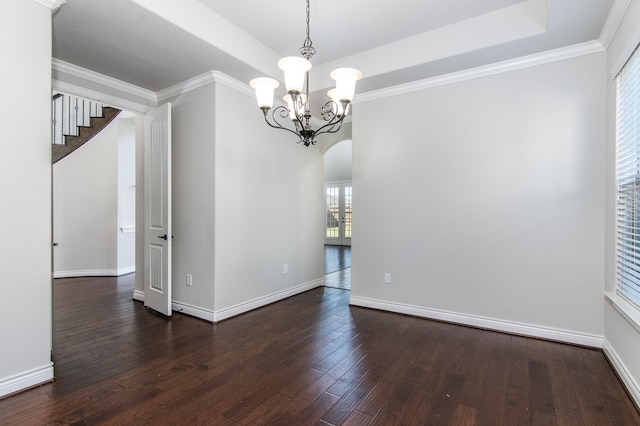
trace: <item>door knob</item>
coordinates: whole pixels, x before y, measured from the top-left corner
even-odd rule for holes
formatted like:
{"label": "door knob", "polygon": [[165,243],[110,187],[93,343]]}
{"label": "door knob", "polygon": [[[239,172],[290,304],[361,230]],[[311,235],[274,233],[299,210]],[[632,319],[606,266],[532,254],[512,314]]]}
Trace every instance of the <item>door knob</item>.
{"label": "door knob", "polygon": [[162,239],[167,240],[167,234],[165,234],[161,236],[158,236],[158,238]]}

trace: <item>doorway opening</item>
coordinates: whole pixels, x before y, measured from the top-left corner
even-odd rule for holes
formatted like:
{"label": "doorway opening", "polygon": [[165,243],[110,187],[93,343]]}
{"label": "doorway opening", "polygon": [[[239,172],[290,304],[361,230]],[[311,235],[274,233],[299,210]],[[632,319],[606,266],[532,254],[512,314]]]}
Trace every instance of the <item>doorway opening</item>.
{"label": "doorway opening", "polygon": [[353,188],[351,183],[352,175],[352,140],[343,140],[330,147],[325,154],[324,159],[325,191],[325,239],[324,262],[325,286],[351,290],[351,266],[352,214]]}
{"label": "doorway opening", "polygon": [[52,261],[54,278],[63,278],[97,276],[117,276],[133,273],[135,269],[135,204],[136,194],[135,169],[136,139],[134,114],[123,110],[119,115],[79,148],[52,165],[52,222],[53,256]]}
{"label": "doorway opening", "polygon": [[[102,289],[92,284],[101,280],[95,277],[120,277],[126,281],[134,279],[136,257],[135,253],[136,147],[135,114],[124,110],[97,133],[78,148],[52,165],[51,198],[52,249],[51,253],[52,279],[51,285],[52,301],[52,329],[51,338],[52,360],[56,361],[54,366],[57,377],[60,365],[56,356],[65,339],[56,333],[58,321],[55,301],[59,297],[55,286],[61,282],[72,282],[94,293],[98,302]],[[77,101],[92,102],[75,96]],[[52,141],[54,138],[55,122],[52,128]],[[121,278],[117,278],[112,282],[119,283]]]}

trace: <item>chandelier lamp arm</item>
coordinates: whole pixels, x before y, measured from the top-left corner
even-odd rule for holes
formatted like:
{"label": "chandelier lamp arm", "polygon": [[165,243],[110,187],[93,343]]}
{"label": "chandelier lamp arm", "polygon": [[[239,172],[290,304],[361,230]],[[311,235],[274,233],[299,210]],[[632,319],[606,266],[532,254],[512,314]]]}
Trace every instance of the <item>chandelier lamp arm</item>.
{"label": "chandelier lamp arm", "polygon": [[[326,123],[314,131],[314,137],[326,133],[335,133],[339,131],[346,116],[346,114],[339,114],[334,111],[339,111],[338,104],[334,101],[328,101],[323,107],[322,117],[328,123]],[[342,111],[346,111],[350,101],[345,100],[341,102]]]}
{"label": "chandelier lamp arm", "polygon": [[288,109],[284,106],[278,106],[271,111],[271,121],[269,118],[269,111],[272,109],[268,107],[260,107],[264,115],[265,122],[271,127],[275,129],[279,129],[288,131],[295,135],[300,139],[297,143],[304,141],[299,131],[293,130],[286,126],[282,125],[277,118],[278,114],[281,118],[285,119],[289,117],[289,113]]}

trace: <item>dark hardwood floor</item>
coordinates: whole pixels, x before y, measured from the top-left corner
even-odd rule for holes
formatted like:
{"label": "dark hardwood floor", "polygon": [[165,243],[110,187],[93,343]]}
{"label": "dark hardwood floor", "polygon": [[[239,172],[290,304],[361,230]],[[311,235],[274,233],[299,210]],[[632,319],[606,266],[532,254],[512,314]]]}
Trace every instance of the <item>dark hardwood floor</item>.
{"label": "dark hardwood floor", "polygon": [[345,290],[351,290],[351,268],[348,268],[340,270],[325,275],[325,287],[337,288]]}
{"label": "dark hardwood floor", "polygon": [[337,271],[346,269],[351,267],[351,246],[324,245],[324,275],[329,274]]}
{"label": "dark hardwood floor", "polygon": [[325,282],[325,286],[347,290],[351,289],[351,246],[344,246],[324,245],[324,260]]}
{"label": "dark hardwood floor", "polygon": [[222,425],[239,424],[304,425],[328,424],[477,425],[639,425],[640,417],[601,351],[348,306],[349,291],[321,287],[215,325],[177,313],[169,320],[147,311],[141,303],[132,301],[133,275],[120,278],[80,278],[55,280],[54,289],[56,381],[4,399],[0,401],[0,424],[19,425],[65,424],[120,424],[143,425],[207,424]]}

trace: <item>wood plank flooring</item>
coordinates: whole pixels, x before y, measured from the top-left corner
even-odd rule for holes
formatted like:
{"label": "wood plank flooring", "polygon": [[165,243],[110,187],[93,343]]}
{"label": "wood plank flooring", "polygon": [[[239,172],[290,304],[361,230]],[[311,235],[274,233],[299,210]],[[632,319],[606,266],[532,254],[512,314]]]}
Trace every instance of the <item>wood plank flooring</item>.
{"label": "wood plank flooring", "polygon": [[351,289],[351,246],[346,246],[324,245],[324,260],[325,286],[347,290]]}
{"label": "wood plank flooring", "polygon": [[347,290],[351,290],[351,268],[346,268],[325,275],[325,286],[328,287],[337,288]]}
{"label": "wood plank flooring", "polygon": [[364,425],[369,424],[440,425],[639,425],[640,416],[601,351],[348,306],[349,291],[321,287],[215,325],[176,313],[170,320],[146,311],[141,303],[132,301],[133,275],[119,278],[80,278],[56,280],[54,293],[56,381],[10,397],[0,400],[0,425],[76,424],[171,425],[177,424]]}
{"label": "wood plank flooring", "polygon": [[324,245],[324,275],[329,274],[343,269],[351,268],[351,246]]}

